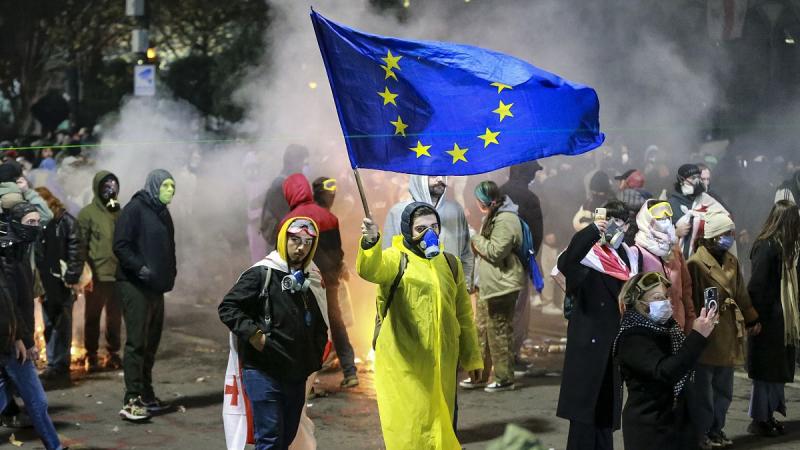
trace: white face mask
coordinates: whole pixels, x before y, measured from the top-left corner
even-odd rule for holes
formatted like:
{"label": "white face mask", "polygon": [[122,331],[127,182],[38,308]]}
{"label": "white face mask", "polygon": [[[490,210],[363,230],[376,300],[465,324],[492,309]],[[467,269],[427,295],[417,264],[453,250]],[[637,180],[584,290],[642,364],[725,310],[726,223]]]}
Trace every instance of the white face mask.
{"label": "white face mask", "polygon": [[662,324],[666,323],[672,316],[673,312],[671,304],[669,300],[661,300],[648,303],[650,313],[648,315],[650,319],[657,323]]}
{"label": "white face mask", "polygon": [[654,229],[660,232],[664,233],[668,233],[673,226],[671,218],[664,218],[662,219],[656,219],[654,225]]}
{"label": "white face mask", "polygon": [[695,186],[691,185],[682,184],[681,186],[681,190],[682,194],[686,196],[690,196],[694,194],[694,187]]}

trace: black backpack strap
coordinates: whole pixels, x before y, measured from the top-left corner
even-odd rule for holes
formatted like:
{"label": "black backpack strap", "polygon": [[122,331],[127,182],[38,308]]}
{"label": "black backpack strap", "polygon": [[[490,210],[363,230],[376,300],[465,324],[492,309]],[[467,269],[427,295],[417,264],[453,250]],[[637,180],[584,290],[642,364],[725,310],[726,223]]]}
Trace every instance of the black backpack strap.
{"label": "black backpack strap", "polygon": [[385,318],[389,311],[390,306],[393,301],[394,297],[407,266],[408,260],[408,256],[404,253],[401,252],[398,272],[390,288],[389,293],[387,297],[385,306],[384,310],[380,316],[381,319]]}
{"label": "black backpack strap", "polygon": [[260,294],[259,295],[259,299],[264,302],[264,313],[266,328],[263,333],[268,336],[271,332],[272,324],[272,305],[269,299],[269,285],[271,280],[272,272],[272,267],[267,266],[265,274],[265,280]]}
{"label": "black backpack strap", "polygon": [[443,252],[451,272],[454,280],[457,285],[458,277],[457,279],[458,269],[458,263],[457,258],[452,254],[447,252]]}

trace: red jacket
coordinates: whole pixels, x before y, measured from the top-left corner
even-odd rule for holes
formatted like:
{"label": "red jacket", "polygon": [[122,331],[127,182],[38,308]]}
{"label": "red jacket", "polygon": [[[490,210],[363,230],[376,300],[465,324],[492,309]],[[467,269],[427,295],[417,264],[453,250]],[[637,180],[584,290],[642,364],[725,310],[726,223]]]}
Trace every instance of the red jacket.
{"label": "red jacket", "polygon": [[301,216],[312,218],[319,228],[319,243],[313,260],[320,270],[327,287],[337,286],[343,265],[343,253],[339,229],[338,218],[328,210],[314,203],[311,185],[303,174],[295,173],[286,178],[283,184],[283,192],[291,211],[282,219],[279,230],[288,219]]}

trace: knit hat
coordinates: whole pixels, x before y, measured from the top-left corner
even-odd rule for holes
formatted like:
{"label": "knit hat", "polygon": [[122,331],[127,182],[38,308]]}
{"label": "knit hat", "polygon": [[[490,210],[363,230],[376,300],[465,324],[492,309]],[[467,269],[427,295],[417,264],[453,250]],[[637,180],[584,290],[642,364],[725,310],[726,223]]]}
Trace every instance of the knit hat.
{"label": "knit hat", "polygon": [[699,168],[696,164],[685,164],[680,166],[678,170],[678,174],[679,178],[683,179],[687,179],[693,176],[697,175],[699,176],[701,172]]}
{"label": "knit hat", "polygon": [[22,176],[22,166],[18,162],[14,161],[9,161],[0,165],[0,182],[15,182],[18,178]]}
{"label": "knit hat", "polygon": [[589,187],[591,191],[600,192],[608,192],[610,189],[610,181],[608,176],[605,172],[601,171],[597,171],[590,179]]}
{"label": "knit hat", "polygon": [[704,238],[708,239],[716,237],[726,233],[734,229],[735,228],[735,224],[727,213],[719,211],[712,211],[705,214],[704,221]]}

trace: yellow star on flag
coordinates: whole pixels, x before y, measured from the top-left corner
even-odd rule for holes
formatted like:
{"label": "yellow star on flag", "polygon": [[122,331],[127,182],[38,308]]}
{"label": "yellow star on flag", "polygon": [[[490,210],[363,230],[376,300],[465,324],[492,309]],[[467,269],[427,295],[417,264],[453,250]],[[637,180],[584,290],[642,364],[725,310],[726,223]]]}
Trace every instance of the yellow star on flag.
{"label": "yellow star on flag", "polygon": [[446,151],[446,153],[451,155],[453,159],[452,164],[454,164],[459,161],[468,162],[464,154],[468,151],[468,148],[461,149],[455,142],[453,150]]}
{"label": "yellow star on flag", "polygon": [[403,57],[401,56],[393,56],[390,50],[388,50],[387,56],[383,58],[381,58],[386,64],[387,70],[392,70],[390,69],[396,68],[397,70],[401,70],[398,64],[398,61]]}
{"label": "yellow star on flag", "polygon": [[492,111],[493,112],[498,114],[501,122],[506,116],[510,117],[514,117],[510,110],[514,103],[505,104],[500,100],[498,108]]}
{"label": "yellow star on flag", "polygon": [[432,145],[422,145],[421,141],[418,140],[416,147],[414,147],[408,148],[412,151],[416,152],[416,157],[419,158],[424,155],[430,157],[429,149]]}
{"label": "yellow star on flag", "polygon": [[[378,95],[382,97],[384,102],[383,104],[384,106],[390,103],[396,106],[397,106],[395,99],[398,95],[393,93],[388,90],[388,86],[387,88],[386,86],[384,92],[377,92]],[[502,121],[502,116],[501,119]]]}
{"label": "yellow star on flag", "polygon": [[498,82],[494,82],[489,85],[499,88],[498,89],[498,94],[502,92],[503,89],[509,89],[509,90],[513,89],[512,86]]}
{"label": "yellow star on flag", "polygon": [[408,126],[408,124],[403,123],[402,119],[399,115],[396,121],[390,121],[391,124],[395,126],[395,135],[399,134],[405,137],[405,130]]}
{"label": "yellow star on flag", "polygon": [[391,77],[392,78],[396,81],[398,81],[396,74],[387,66],[381,65],[381,68],[383,68],[385,72],[385,80]]}
{"label": "yellow star on flag", "polygon": [[493,132],[488,128],[486,128],[485,134],[477,136],[484,141],[484,148],[488,147],[489,143],[499,144],[496,138],[500,133],[499,131]]}

